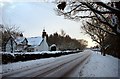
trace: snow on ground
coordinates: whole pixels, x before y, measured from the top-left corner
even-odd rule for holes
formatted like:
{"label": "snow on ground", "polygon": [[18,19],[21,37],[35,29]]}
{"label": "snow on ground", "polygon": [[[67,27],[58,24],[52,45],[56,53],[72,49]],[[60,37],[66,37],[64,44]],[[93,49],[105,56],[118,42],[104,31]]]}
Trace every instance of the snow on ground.
{"label": "snow on ground", "polygon": [[54,61],[55,58],[52,57],[50,58],[43,59],[33,60],[22,62],[21,61],[19,62],[6,64],[4,65],[0,65],[1,68],[2,66],[2,73],[5,73],[17,70],[23,69],[24,67],[24,69],[27,68],[36,67],[38,65],[43,64],[47,62],[50,62]]}
{"label": "snow on ground", "polygon": [[87,63],[83,68],[81,72],[81,76],[84,77],[118,77],[118,60],[120,60],[109,55],[105,56],[100,55],[100,52],[94,51],[96,52],[92,51],[91,50],[92,54],[91,57],[89,61]]}

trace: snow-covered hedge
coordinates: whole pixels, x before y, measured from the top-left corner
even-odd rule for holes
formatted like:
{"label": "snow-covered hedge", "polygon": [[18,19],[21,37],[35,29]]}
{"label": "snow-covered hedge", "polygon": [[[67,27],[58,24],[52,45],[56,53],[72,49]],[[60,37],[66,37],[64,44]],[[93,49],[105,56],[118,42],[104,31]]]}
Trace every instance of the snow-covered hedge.
{"label": "snow-covered hedge", "polygon": [[43,51],[41,52],[20,52],[22,53],[18,52],[14,53],[4,52],[2,54],[2,63],[5,64],[13,62],[24,61],[30,60],[34,60],[42,58],[56,57],[63,55],[72,54],[73,53],[77,53],[81,51]]}

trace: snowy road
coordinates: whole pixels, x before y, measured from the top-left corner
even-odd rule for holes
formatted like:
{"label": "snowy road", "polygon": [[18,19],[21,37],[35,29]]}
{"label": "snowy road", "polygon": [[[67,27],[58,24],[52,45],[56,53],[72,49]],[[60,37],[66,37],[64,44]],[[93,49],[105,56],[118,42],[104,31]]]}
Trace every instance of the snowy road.
{"label": "snowy road", "polygon": [[7,73],[5,73],[2,75],[3,79],[6,79],[8,77],[27,77],[31,78],[36,77],[42,77],[40,78],[45,77],[79,77],[80,71],[81,69],[90,57],[91,53],[92,52],[87,52],[87,49],[85,52],[81,53],[79,53],[63,57],[57,59],[57,57],[55,61],[47,62],[43,64],[40,64],[39,66],[32,68],[22,69],[20,70]]}

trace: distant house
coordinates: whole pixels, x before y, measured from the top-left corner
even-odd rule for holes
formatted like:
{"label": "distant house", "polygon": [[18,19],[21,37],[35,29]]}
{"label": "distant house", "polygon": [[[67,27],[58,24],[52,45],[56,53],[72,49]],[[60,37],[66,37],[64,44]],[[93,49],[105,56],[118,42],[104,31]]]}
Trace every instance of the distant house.
{"label": "distant house", "polygon": [[49,48],[47,42],[46,41],[47,35],[45,31],[46,30],[43,30],[42,35],[42,37],[38,36],[40,37],[33,37],[27,38],[28,42],[28,50],[29,52],[38,51],[48,51]]}
{"label": "distant house", "polygon": [[47,42],[46,41],[47,35],[45,31],[46,30],[43,30],[41,38],[40,36],[38,37],[34,37],[26,38],[22,36],[24,35],[20,34],[21,35],[16,38],[12,37],[9,38],[7,43],[6,44],[6,52],[22,52],[29,51],[27,52],[41,51],[48,51],[49,48]]}
{"label": "distant house", "polygon": [[22,52],[27,51],[27,48],[28,44],[27,46],[28,42],[27,38],[26,38],[22,36],[18,37],[15,39],[15,41],[17,44],[16,48],[18,48],[14,51]]}
{"label": "distant house", "polygon": [[9,38],[7,43],[6,44],[6,52],[25,52],[23,51],[27,50],[27,44],[28,42],[26,38],[22,36],[24,35],[23,34],[19,34],[21,35],[17,37],[16,38],[12,37]]}

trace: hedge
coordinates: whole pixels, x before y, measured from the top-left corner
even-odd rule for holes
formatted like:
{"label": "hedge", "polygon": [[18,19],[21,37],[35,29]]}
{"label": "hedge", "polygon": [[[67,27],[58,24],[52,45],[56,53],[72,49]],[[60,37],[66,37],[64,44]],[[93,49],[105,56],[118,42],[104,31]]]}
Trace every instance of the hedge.
{"label": "hedge", "polygon": [[19,54],[15,53],[16,54],[12,53],[2,53],[2,64],[13,63],[14,62],[23,61],[34,60],[44,58],[57,57],[61,56],[62,55],[66,55],[80,52],[82,51],[70,51],[68,52],[64,51],[60,51],[62,52],[54,53],[47,53],[37,54],[31,53],[33,54],[29,54],[23,53],[25,54],[21,53],[23,54],[17,53]]}

